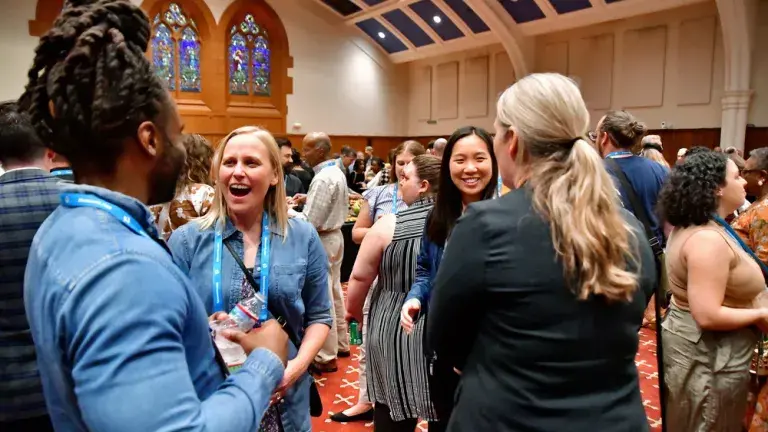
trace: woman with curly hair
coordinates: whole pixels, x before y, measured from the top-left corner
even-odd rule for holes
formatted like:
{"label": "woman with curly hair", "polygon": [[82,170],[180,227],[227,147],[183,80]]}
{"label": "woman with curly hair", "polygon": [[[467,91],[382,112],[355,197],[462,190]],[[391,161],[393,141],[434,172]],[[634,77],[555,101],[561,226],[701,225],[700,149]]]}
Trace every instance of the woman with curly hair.
{"label": "woman with curly hair", "polygon": [[167,241],[173,231],[194,219],[205,215],[212,206],[215,191],[211,185],[210,172],[213,151],[209,143],[203,136],[195,134],[188,134],[183,137],[183,142],[187,155],[184,166],[178,179],[175,197],[170,202],[150,207],[157,228],[162,235]]}
{"label": "woman with curly hair", "polygon": [[722,153],[706,152],[687,157],[674,168],[660,195],[659,202],[661,217],[675,227],[669,238],[666,251],[666,263],[672,299],[668,315],[662,325],[665,381],[668,393],[667,406],[667,429],[673,431],[740,431],[746,408],[749,378],[749,367],[757,337],[754,325],[768,318],[768,308],[756,307],[756,298],[766,289],[763,274],[754,254],[723,219],[735,211],[745,200],[745,183],[735,163]]}

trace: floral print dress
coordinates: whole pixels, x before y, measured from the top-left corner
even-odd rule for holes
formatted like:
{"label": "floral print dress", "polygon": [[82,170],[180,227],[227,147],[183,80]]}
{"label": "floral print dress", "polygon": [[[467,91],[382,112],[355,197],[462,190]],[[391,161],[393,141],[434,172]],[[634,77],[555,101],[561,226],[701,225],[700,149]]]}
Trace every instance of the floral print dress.
{"label": "floral print dress", "polygon": [[157,229],[165,240],[168,240],[172,232],[195,218],[200,217],[206,214],[212,206],[214,195],[214,188],[205,184],[192,184],[187,186],[170,202],[164,204],[156,205],[150,207]]}

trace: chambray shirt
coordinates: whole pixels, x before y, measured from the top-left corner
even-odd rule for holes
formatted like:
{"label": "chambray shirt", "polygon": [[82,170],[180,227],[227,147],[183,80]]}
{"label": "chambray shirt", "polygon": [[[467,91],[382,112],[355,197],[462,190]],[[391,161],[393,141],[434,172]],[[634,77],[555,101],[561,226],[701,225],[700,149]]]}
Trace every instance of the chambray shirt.
{"label": "chambray shirt", "polygon": [[257,430],[273,391],[282,379],[284,369],[278,357],[266,349],[257,349],[250,354],[242,369],[225,379],[215,359],[205,308],[189,280],[177,267],[157,236],[148,208],[133,198],[101,188],[73,184],[64,188],[65,192],[92,194],[123,209],[137,221],[152,238],[137,235],[106,211],[89,207],[71,208],[61,206],[43,223],[33,241],[25,276],[25,304],[37,352],[47,405],[56,431],[149,431],[172,430],[246,432]]}
{"label": "chambray shirt", "polygon": [[[331,304],[328,291],[328,260],[318,234],[312,225],[303,220],[289,219],[287,233],[284,238],[275,224],[271,224],[270,275],[268,294],[269,309],[285,318],[287,325],[302,338],[306,327],[319,323],[331,326],[332,321],[330,313]],[[213,254],[215,231],[213,227],[201,231],[199,222],[193,221],[176,230],[169,240],[169,246],[180,269],[189,276],[209,315],[213,313],[213,293],[212,288]],[[279,406],[285,432],[310,431],[309,396],[310,375],[306,372],[285,394],[285,402]],[[231,310],[242,297],[242,287],[245,276],[225,246],[222,248],[222,267],[223,303],[227,311]],[[242,260],[244,254],[242,233],[227,219],[222,235],[223,241],[229,242]],[[260,269],[260,246],[255,263],[244,263],[248,268]],[[294,359],[298,350],[290,343],[289,358]],[[253,278],[259,283],[259,276],[256,271]]]}

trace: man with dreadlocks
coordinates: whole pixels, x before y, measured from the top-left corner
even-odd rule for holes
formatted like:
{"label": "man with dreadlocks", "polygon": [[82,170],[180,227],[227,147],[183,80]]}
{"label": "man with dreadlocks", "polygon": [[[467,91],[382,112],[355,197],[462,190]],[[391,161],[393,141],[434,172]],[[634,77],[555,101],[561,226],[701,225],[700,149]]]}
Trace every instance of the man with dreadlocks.
{"label": "man with dreadlocks", "polygon": [[247,334],[234,331],[227,336],[250,354],[242,369],[226,378],[210,336],[203,303],[183,273],[177,269],[152,223],[147,205],[170,201],[186,153],[180,142],[182,124],[174,104],[144,56],[151,32],[146,15],[128,1],[70,0],[48,33],[41,38],[21,104],[29,114],[41,139],[70,162],[80,184],[64,187],[59,208],[44,222],[34,239],[26,269],[24,301],[37,353],[46,401],[56,431],[155,431],[160,430],[255,431],[283,375],[287,352],[287,336],[274,320]]}

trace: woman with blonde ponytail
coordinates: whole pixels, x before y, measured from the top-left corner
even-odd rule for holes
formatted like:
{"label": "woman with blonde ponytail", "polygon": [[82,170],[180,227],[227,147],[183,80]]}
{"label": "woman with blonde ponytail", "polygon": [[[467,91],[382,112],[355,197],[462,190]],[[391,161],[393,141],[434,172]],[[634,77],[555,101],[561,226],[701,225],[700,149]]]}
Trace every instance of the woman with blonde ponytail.
{"label": "woman with blonde ponytail", "polygon": [[577,86],[569,79],[559,74],[533,74],[522,79],[503,93],[498,102],[494,149],[503,183],[512,190],[499,199],[471,203],[456,224],[444,254],[429,307],[427,334],[429,346],[462,373],[461,388],[448,430],[609,431],[644,431],[648,430],[634,362],[644,307],[657,281],[654,259],[639,222],[622,208],[616,188],[597,151],[584,140],[590,117]]}

